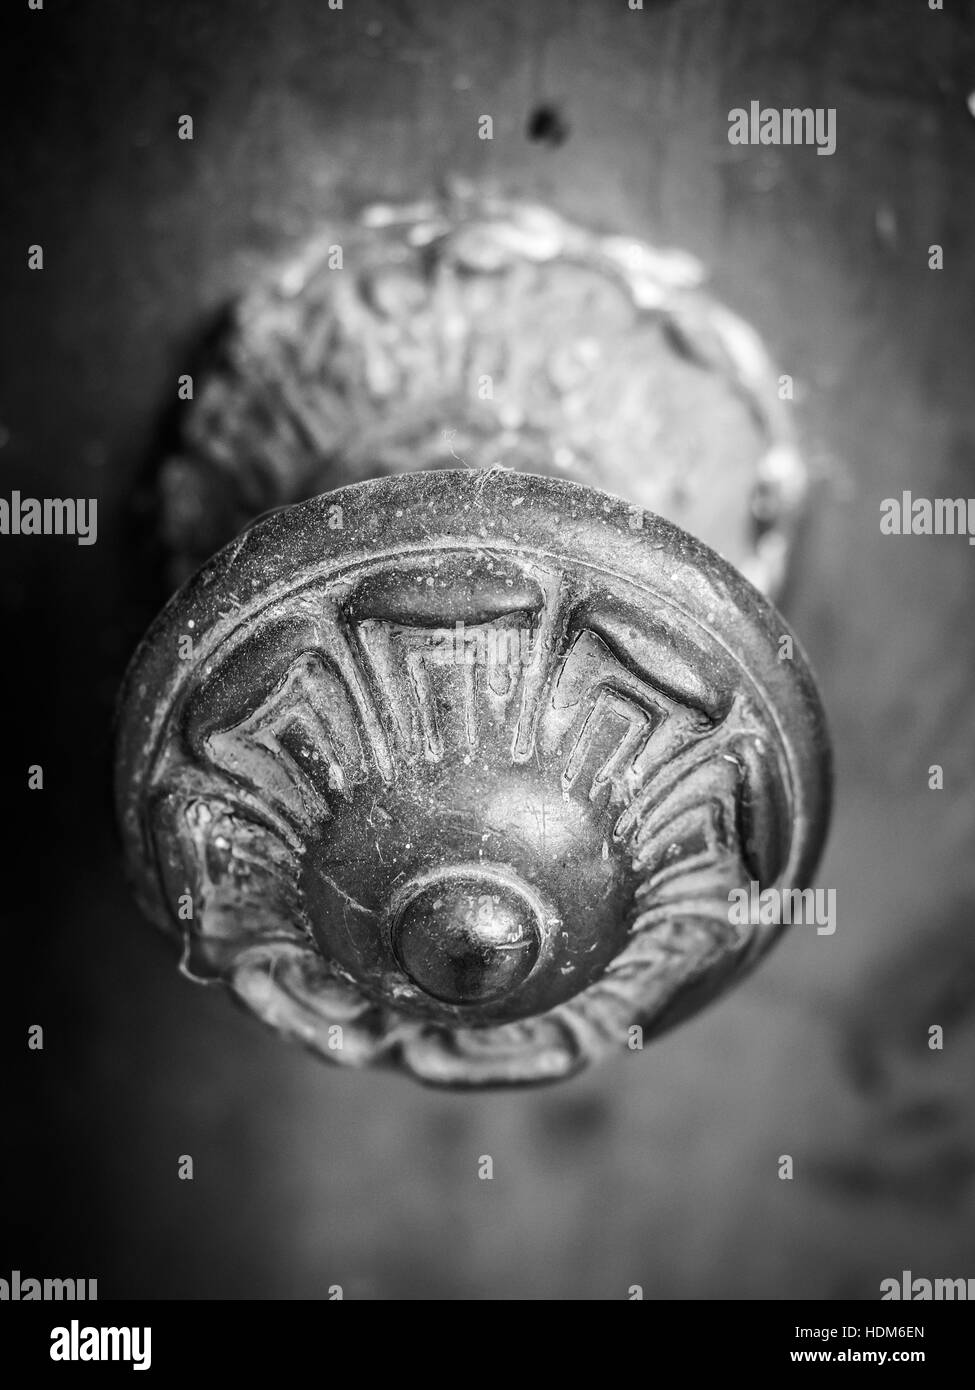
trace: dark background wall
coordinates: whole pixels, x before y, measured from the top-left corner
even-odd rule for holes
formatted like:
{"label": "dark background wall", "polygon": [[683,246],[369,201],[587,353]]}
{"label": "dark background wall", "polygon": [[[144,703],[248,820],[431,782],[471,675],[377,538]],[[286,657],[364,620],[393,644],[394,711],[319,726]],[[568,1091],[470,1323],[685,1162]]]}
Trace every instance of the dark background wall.
{"label": "dark background wall", "polygon": [[[48,0],[41,13],[11,3],[5,16],[0,242],[0,494],[99,497],[99,543],[81,548],[68,538],[0,537],[3,618],[4,1000],[0,1021],[6,1097],[0,1271],[98,1278],[101,1297],[317,1297],[339,1282],[349,1298],[621,1298],[637,1282],[649,1297],[877,1297],[879,1281],[906,1268],[932,1276],[975,1276],[975,999],[973,733],[975,553],[960,537],[881,537],[878,502],[906,488],[934,497],[975,494],[973,162],[975,158],[975,6],[955,0],[933,13],[923,0],[649,1],[636,13],[623,1],[347,0],[341,12],[315,2]],[[165,594],[152,541],[149,480],[181,370],[218,310],[266,263],[369,197],[416,198],[453,171],[546,200],[577,219],[687,248],[710,265],[715,292],[756,324],[800,389],[796,420],[821,484],[788,612],[818,669],[836,740],[838,785],[834,830],[818,883],[837,888],[836,936],[794,931],[746,985],[654,1047],[551,1091],[476,1097],[433,1094],[389,1076],[328,1071],[178,974],[167,946],[137,917],[121,874],[108,791],[112,702],[128,653]],[[838,152],[728,145],[728,110],[750,102],[837,108]],[[561,145],[527,135],[538,104],[555,104],[569,132]],[[26,247],[44,244],[44,272],[26,270]],[[195,1181],[177,1181],[177,1155],[194,1155]],[[45,790],[27,791],[29,763],[44,764]],[[494,115],[494,142],[476,140],[479,114]],[[944,764],[945,791],[928,791],[928,765]],[[477,1157],[494,1156],[495,1181],[477,1181]],[[193,143],[175,138],[180,114],[193,114]],[[46,1028],[42,1053],[25,1047],[32,1023]],[[929,244],[944,245],[945,270],[928,270]],[[782,1153],[795,1156],[795,1181],[777,1179]],[[944,1026],[944,1051],[927,1049],[929,1025]]]}

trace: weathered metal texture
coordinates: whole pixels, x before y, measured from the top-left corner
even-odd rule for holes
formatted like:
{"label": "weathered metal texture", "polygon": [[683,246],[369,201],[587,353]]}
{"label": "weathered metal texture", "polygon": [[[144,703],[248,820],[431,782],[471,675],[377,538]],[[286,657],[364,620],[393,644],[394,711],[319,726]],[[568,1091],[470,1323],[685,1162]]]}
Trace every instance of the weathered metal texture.
{"label": "weathered metal texture", "polygon": [[513,472],[433,471],[353,485],[262,519],[207,564],[170,602],[133,659],[121,707],[116,789],[129,862],[144,909],[183,941],[183,967],[193,978],[221,981],[266,1021],[336,1063],[397,1065],[425,1082],[450,1085],[510,1084],[558,1079],[628,1042],[633,1025],[652,1036],[715,996],[763,954],[781,928],[730,924],[729,891],[750,885],[802,887],[810,880],[827,826],[830,781],[828,740],[817,693],[797,643],[783,661],[784,620],[735,569],[682,530],[592,488]]}
{"label": "weathered metal texture", "polygon": [[183,420],[181,448],[162,469],[162,523],[179,582],[257,515],[353,481],[422,468],[507,467],[595,485],[666,517],[717,549],[768,595],[779,591],[807,489],[807,473],[794,442],[789,410],[778,398],[778,377],[757,333],[702,289],[706,270],[692,255],[577,226],[547,206],[501,198],[456,179],[447,197],[406,205],[372,205],[352,224],[334,226],[271,270],[237,303],[197,379],[196,395]]}

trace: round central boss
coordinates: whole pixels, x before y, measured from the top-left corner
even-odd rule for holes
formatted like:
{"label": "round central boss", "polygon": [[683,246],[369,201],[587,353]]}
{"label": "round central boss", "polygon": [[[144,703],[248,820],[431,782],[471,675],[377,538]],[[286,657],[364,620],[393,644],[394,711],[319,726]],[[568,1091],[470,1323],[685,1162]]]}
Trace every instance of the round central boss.
{"label": "round central boss", "polygon": [[393,950],[402,969],[418,987],[433,998],[455,1005],[484,1002],[502,996],[526,979],[538,957],[541,937],[537,911],[526,889],[480,872],[474,866],[426,875],[409,884],[396,913],[392,930]]}

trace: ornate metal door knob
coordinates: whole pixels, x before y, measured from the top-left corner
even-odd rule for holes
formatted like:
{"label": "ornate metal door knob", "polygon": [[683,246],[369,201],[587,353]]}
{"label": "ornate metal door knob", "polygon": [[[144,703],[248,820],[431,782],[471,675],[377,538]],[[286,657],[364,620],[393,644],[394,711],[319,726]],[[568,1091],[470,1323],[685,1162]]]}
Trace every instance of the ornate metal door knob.
{"label": "ornate metal door knob", "polygon": [[[596,243],[548,244],[544,257],[512,233],[492,261],[483,247],[496,217],[458,220],[436,237],[365,238],[355,292],[324,281],[321,261],[246,304],[193,425],[197,451],[170,467],[170,533],[184,557],[214,522],[201,500],[222,498],[225,517],[292,500],[291,493],[368,467],[361,451],[383,417],[376,457],[419,439],[416,461],[436,468],[350,484],[257,520],[201,567],[166,607],[134,657],[121,703],[116,786],[127,855],[145,912],[183,942],[183,969],[195,979],[221,982],[264,1020],[337,1063],[397,1065],[425,1082],[454,1085],[523,1083],[564,1078],[601,1053],[668,1027],[715,995],[760,958],[779,928],[732,922],[728,893],[751,883],[804,887],[814,869],[828,821],[829,751],[822,711],[807,665],[779,615],[735,567],[680,528],[606,492],[538,472],[589,471],[604,482],[620,435],[599,425],[594,350],[570,371],[572,294],[589,304],[589,331],[632,335],[615,368],[623,396],[655,347],[639,340],[641,314],[663,315],[666,295],[643,307]],[[506,392],[507,424],[490,412],[467,421],[464,447],[493,453],[507,430],[516,468],[440,469],[428,409],[444,382],[416,383],[457,305],[429,307],[447,277],[475,299],[451,341],[475,368],[492,359],[500,376],[521,351],[523,379]],[[797,492],[778,458],[778,504],[769,510],[768,448],[752,479],[767,508],[742,507],[732,544],[769,585],[780,573]],[[477,318],[512,293],[507,273],[558,270],[556,296],[563,315],[531,349],[498,318],[478,336]],[[392,354],[403,370],[344,421],[328,395],[343,372],[345,404],[370,352]],[[625,286],[631,313],[602,323],[601,275]],[[388,294],[386,336],[361,320],[379,279]],[[557,346],[566,375],[560,394],[540,391],[539,372]],[[295,418],[318,421],[318,442],[282,445]],[[461,230],[487,263],[463,271]],[[318,398],[309,387],[316,368],[290,364],[288,345],[317,361]],[[566,402],[573,390],[593,407],[585,419]],[[652,475],[627,496],[671,485]],[[411,358],[403,343],[405,314],[413,322]],[[179,513],[177,476],[192,504]],[[509,359],[482,337],[505,338]],[[246,447],[242,402],[251,406]],[[589,298],[568,272],[578,267]]]}

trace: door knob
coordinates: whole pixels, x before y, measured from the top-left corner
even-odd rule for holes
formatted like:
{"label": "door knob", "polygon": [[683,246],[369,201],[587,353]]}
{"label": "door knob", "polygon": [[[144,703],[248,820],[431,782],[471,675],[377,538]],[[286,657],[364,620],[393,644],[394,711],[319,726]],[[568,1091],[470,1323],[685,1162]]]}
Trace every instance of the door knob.
{"label": "door knob", "polygon": [[[426,1083],[467,1086],[555,1081],[610,1050],[639,1046],[713,998],[759,960],[781,928],[728,910],[736,889],[805,888],[820,854],[829,814],[829,745],[822,708],[803,653],[776,610],[741,571],[773,590],[781,580],[805,481],[767,386],[768,365],[749,330],[702,295],[690,260],[575,229],[550,212],[482,201],[444,209],[372,210],[344,242],[318,245],[243,301],[190,411],[181,454],[164,468],[163,512],[177,570],[190,569],[201,548],[239,532],[181,586],[134,655],[120,702],[115,784],[126,857],[143,910],[181,943],[183,970],[196,980],[219,982],[268,1023],[335,1063],[394,1065]],[[762,447],[732,454],[733,504],[713,504],[713,457],[685,447],[713,426],[722,445],[753,432]],[[736,565],[644,505],[654,495],[702,532],[721,526]],[[635,473],[630,430],[661,445]]]}

